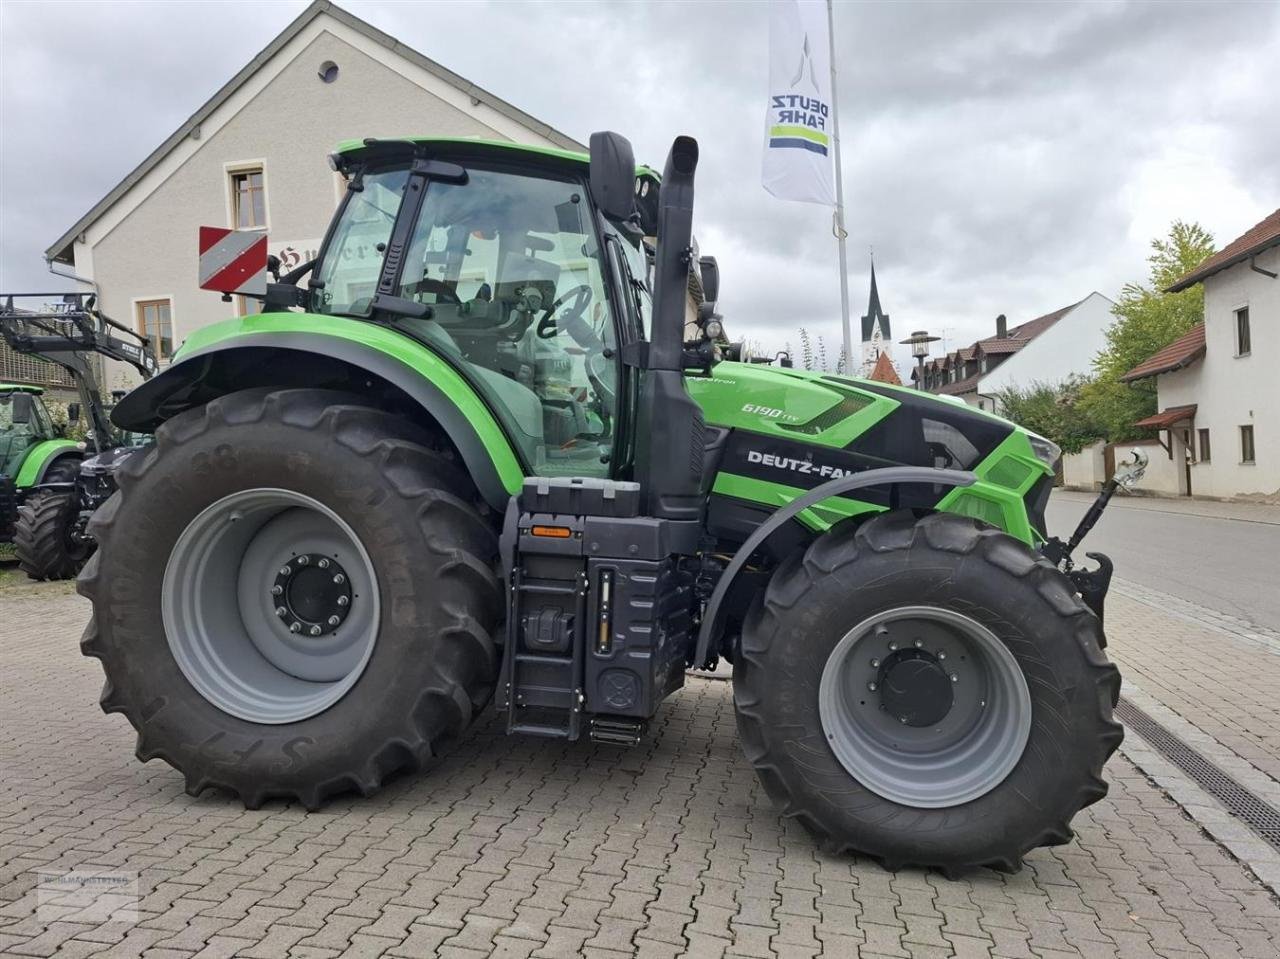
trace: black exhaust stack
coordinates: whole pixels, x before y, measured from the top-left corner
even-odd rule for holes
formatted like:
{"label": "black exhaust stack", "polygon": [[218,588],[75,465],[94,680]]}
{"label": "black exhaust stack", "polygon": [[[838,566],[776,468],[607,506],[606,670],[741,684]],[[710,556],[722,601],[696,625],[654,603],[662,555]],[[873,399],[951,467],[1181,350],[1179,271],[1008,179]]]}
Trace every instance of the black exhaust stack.
{"label": "black exhaust stack", "polygon": [[659,199],[653,320],[637,425],[637,472],[648,515],[675,520],[696,520],[700,519],[705,429],[701,410],[685,389],[683,373],[683,338],[689,274],[692,263],[692,218],[694,198],[694,177],[698,160],[698,146],[694,138],[681,136],[674,141],[664,167]]}

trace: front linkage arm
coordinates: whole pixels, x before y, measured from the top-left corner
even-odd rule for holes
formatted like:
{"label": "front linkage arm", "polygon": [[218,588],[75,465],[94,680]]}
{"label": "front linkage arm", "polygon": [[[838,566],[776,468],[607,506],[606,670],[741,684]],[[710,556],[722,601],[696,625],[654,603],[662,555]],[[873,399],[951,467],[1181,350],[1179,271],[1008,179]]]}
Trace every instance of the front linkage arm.
{"label": "front linkage arm", "polygon": [[1146,454],[1134,447],[1132,461],[1122,461],[1114,474],[1104,485],[1097,498],[1091,505],[1066,543],[1055,537],[1050,538],[1042,548],[1043,554],[1069,577],[1090,609],[1102,620],[1104,603],[1115,565],[1104,553],[1086,552],[1086,557],[1097,562],[1098,568],[1093,570],[1075,569],[1072,554],[1084,538],[1095,526],[1118,488],[1131,489],[1142,476],[1148,462]]}

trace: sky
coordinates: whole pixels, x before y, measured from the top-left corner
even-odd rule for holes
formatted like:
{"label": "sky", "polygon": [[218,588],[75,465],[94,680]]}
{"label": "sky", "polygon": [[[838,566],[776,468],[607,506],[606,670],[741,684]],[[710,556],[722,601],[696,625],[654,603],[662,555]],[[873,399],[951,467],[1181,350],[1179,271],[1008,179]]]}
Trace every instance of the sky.
{"label": "sky", "polygon": [[[836,2],[834,14],[852,322],[866,311],[870,251],[894,340],[926,328],[953,349],[992,333],[999,312],[1013,325],[1079,300],[1095,290],[1114,298],[1125,282],[1145,278],[1148,243],[1177,219],[1200,222],[1224,245],[1280,205],[1280,2],[1016,3]],[[769,53],[766,4],[758,2],[423,3],[347,0],[345,9],[583,143],[593,130],[612,129],[632,139],[638,159],[660,167],[673,135],[694,134],[701,146],[694,227],[702,252],[716,255],[723,275],[720,305],[730,335],[773,349],[796,343],[801,326],[839,352],[840,308],[837,254],[829,207],[776,200],[759,183]],[[68,288],[46,272],[41,253],[307,6],[302,1],[146,3],[0,0],[0,292]]]}

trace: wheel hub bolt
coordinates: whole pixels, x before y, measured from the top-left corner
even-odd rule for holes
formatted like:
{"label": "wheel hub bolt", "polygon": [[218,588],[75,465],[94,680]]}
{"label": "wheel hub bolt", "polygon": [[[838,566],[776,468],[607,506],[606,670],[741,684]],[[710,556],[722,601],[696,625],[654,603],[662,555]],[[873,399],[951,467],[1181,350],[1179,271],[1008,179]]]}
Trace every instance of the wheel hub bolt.
{"label": "wheel hub bolt", "polygon": [[303,566],[308,565],[309,561],[309,557],[305,554],[300,556],[296,560],[298,564]]}
{"label": "wheel hub bolt", "polygon": [[335,615],[328,618],[328,624],[333,627],[339,626],[340,621],[339,617]]}
{"label": "wheel hub bolt", "polygon": [[282,618],[287,615],[287,609],[283,606],[278,606],[275,611],[277,616]]}
{"label": "wheel hub bolt", "polygon": [[880,664],[880,659],[872,659],[870,663],[872,668],[878,668]]}
{"label": "wheel hub bolt", "polygon": [[337,599],[337,606],[344,607],[348,605],[350,601],[347,596],[339,596]]}
{"label": "wheel hub bolt", "polygon": [[921,648],[923,645],[923,641],[917,638],[914,642],[914,646],[917,648]]}
{"label": "wheel hub bolt", "polygon": [[283,587],[278,585],[273,586],[271,591],[272,595],[278,596],[283,594]]}
{"label": "wheel hub bolt", "polygon": [[301,633],[301,627],[300,623],[294,622],[289,627],[291,633]]}
{"label": "wheel hub bolt", "polygon": [[317,625],[313,625],[310,630],[310,635],[314,636],[318,636],[322,633],[321,627]]}
{"label": "wheel hub bolt", "polygon": [[290,566],[284,566],[279,569],[279,575],[286,577],[291,575],[292,570]]}
{"label": "wheel hub bolt", "polygon": [[868,685],[868,690],[874,692],[877,688],[877,684],[874,682],[870,682]]}
{"label": "wheel hub bolt", "polygon": [[888,648],[892,651],[896,651],[898,648],[898,643],[895,641],[889,641]]}
{"label": "wheel hub bolt", "polygon": [[337,573],[333,578],[333,582],[339,585],[343,584],[346,580],[345,576],[341,573]]}
{"label": "wheel hub bolt", "polygon": [[905,724],[908,722],[908,717],[904,715],[899,717],[900,723]]}
{"label": "wheel hub bolt", "polygon": [[958,677],[955,673],[950,675],[951,682],[956,683],[958,682]]}
{"label": "wheel hub bolt", "polygon": [[321,558],[317,564],[319,568],[324,569],[329,568],[330,564],[329,560],[326,558]]}
{"label": "wheel hub bolt", "polygon": [[946,655],[945,651],[939,651],[937,654],[937,658],[940,660],[946,660]]}

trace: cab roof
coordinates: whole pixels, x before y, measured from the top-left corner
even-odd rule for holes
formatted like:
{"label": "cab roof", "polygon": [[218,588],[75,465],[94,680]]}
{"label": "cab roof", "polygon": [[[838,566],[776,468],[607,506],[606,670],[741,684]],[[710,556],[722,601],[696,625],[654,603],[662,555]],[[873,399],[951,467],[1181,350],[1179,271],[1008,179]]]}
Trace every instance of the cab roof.
{"label": "cab roof", "polygon": [[44,387],[26,384],[22,384],[4,383],[0,382],[0,393],[23,392],[38,395],[45,393]]}
{"label": "cab roof", "polygon": [[[388,138],[351,139],[340,142],[335,149],[335,156],[348,160],[360,159],[360,154],[405,143],[428,144],[438,148],[442,154],[461,154],[465,153],[498,156],[521,153],[535,157],[547,157],[587,166],[591,160],[587,153],[556,148],[518,143],[513,141],[466,137],[407,136]],[[659,181],[658,172],[645,164],[638,164],[636,170],[637,177],[649,177]]]}

